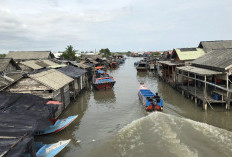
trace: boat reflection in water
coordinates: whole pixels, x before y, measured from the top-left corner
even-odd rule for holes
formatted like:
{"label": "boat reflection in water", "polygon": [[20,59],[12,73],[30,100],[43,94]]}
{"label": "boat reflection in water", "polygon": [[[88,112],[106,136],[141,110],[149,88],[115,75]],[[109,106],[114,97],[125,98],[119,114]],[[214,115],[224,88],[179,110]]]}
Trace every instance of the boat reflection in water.
{"label": "boat reflection in water", "polygon": [[106,102],[110,103],[114,103],[116,101],[116,97],[113,89],[105,90],[99,90],[93,89],[94,100],[98,103],[106,103]]}

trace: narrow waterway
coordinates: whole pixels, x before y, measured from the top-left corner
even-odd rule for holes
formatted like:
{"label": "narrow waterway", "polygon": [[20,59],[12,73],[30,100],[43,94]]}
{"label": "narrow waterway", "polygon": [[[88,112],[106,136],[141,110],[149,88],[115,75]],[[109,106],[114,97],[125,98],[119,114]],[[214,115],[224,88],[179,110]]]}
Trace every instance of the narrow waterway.
{"label": "narrow waterway", "polygon": [[[214,106],[214,111],[210,110],[204,113],[199,106],[184,97],[167,84],[159,79],[154,73],[137,73],[133,63],[142,58],[129,58],[119,68],[108,72],[114,77],[117,82],[112,90],[100,91],[90,88],[82,92],[77,100],[70,105],[60,118],[78,114],[78,119],[70,126],[57,134],[40,137],[36,140],[42,140],[47,143],[51,143],[59,140],[72,139],[71,143],[57,156],[74,157],[94,157],[99,156],[103,157],[116,156],[145,156],[149,157],[159,156],[166,157],[175,156],[179,157],[188,156],[197,156],[201,157],[208,156],[215,157],[232,156],[232,115],[230,111],[225,111],[223,107]],[[142,82],[154,92],[158,92],[164,100],[164,112],[146,113],[138,98],[137,93],[140,81]]]}

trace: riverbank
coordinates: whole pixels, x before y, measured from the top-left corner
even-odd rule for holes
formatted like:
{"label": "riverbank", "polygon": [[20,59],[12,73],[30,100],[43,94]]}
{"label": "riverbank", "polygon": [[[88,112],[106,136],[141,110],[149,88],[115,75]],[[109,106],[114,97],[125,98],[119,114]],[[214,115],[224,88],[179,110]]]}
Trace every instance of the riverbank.
{"label": "riverbank", "polygon": [[[217,108],[213,111],[202,112],[201,108],[191,101],[183,97],[180,93],[151,73],[141,74],[137,72],[133,65],[135,61],[137,61],[141,58],[128,58],[125,64],[121,65],[118,69],[108,71],[115,79],[117,82],[112,90],[103,91],[99,91],[89,88],[81,93],[75,102],[68,107],[60,117],[66,117],[70,115],[79,114],[79,117],[75,123],[68,128],[59,133],[44,137],[38,139],[48,143],[58,139],[60,140],[70,138],[72,140],[65,150],[58,155],[61,156],[71,156],[90,157],[99,155],[102,156],[137,156],[135,149],[146,151],[145,147],[134,147],[133,141],[137,144],[144,142],[143,146],[154,146],[154,151],[146,152],[147,156],[153,156],[156,150],[158,156],[162,154],[154,140],[159,139],[159,145],[164,146],[160,150],[164,149],[168,150],[170,147],[166,147],[165,140],[159,138],[166,137],[173,136],[173,141],[179,140],[184,147],[176,147],[177,151],[189,147],[196,149],[198,156],[202,156],[201,154],[211,154],[211,148],[218,146],[217,140],[221,137],[217,134],[223,134],[223,138],[231,140],[230,132],[232,129],[232,124],[230,120],[232,116],[230,112],[223,112],[221,108]],[[143,82],[154,92],[158,91],[164,100],[164,116],[157,115],[152,118],[152,124],[149,120],[143,124],[140,119],[148,115],[144,110],[138,99],[137,92],[140,81]],[[197,126],[205,126],[206,134],[212,127],[217,133],[211,133],[211,136],[219,136],[211,141],[211,137],[205,137],[204,130],[195,132],[193,123],[181,123],[186,119],[190,119],[197,122]],[[173,135],[179,134],[178,130],[172,128],[171,125],[180,127],[184,125],[186,129],[182,130],[183,137],[179,138]],[[155,136],[156,132],[151,128],[161,128],[159,137]],[[205,140],[203,141],[195,139],[196,145],[191,145],[193,139],[198,136]],[[181,156],[177,154],[173,155],[172,152],[167,151],[163,156]],[[174,118],[175,125],[169,123],[173,121],[172,115],[182,118]],[[120,145],[126,148],[125,152],[121,149]],[[226,147],[224,152],[231,152]],[[214,126],[221,128],[215,130]],[[221,152],[222,148],[215,151]],[[227,156],[225,153],[220,156]],[[220,145],[227,145],[225,140],[225,143]],[[200,150],[200,146],[205,149]],[[191,129],[193,132],[188,133]],[[169,126],[171,127],[171,133],[170,131]],[[141,133],[143,137],[139,136]]]}

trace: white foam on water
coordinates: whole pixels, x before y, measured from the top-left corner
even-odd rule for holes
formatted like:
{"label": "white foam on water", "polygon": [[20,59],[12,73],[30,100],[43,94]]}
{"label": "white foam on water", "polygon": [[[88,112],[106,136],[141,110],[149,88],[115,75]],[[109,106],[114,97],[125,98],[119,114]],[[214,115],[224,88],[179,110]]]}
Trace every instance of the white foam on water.
{"label": "white foam on water", "polygon": [[[209,144],[204,147],[211,147],[211,143],[214,142],[212,147],[216,147],[222,152],[226,151],[228,154],[232,153],[232,133],[226,130],[215,127],[204,123],[198,122],[192,120],[163,113],[159,112],[154,112],[145,117],[139,119],[134,121],[123,128],[119,131],[116,137],[116,144],[115,149],[119,150],[121,156],[127,156],[133,151],[139,150],[141,152],[149,150],[152,155],[154,152],[162,154],[170,154],[170,156],[176,156],[183,157],[181,156],[190,157],[198,157],[200,152],[202,155],[206,152],[201,153],[198,146],[198,143],[196,144],[191,141],[191,138],[194,138],[195,134],[199,135],[199,137],[203,137],[205,141]],[[200,143],[202,141],[193,141],[195,142],[199,142],[200,145],[205,143]],[[162,152],[163,147],[166,152]]]}

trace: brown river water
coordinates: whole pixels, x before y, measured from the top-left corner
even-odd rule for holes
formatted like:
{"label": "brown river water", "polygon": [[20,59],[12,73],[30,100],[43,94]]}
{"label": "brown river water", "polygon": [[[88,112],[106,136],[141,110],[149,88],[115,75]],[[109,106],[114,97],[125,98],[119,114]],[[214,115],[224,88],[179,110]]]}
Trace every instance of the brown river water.
{"label": "brown river water", "polygon": [[[209,109],[207,112],[203,112],[200,107],[190,100],[185,98],[178,92],[161,80],[153,73],[137,73],[133,63],[142,58],[128,58],[125,63],[115,70],[107,71],[115,78],[116,83],[113,89],[104,91],[97,91],[91,87],[82,92],[77,100],[71,104],[63,113],[60,118],[78,114],[78,119],[73,122],[73,124],[61,132],[51,135],[43,136],[36,138],[36,140],[51,143],[61,140],[71,139],[70,144],[57,156],[72,157],[142,157],[206,157],[204,156],[217,157],[232,156],[232,115],[231,111],[225,111],[222,106],[214,106],[214,110]],[[160,112],[146,113],[139,101],[137,93],[140,82],[144,82],[146,86],[154,92],[158,92],[164,101],[164,112]]]}

